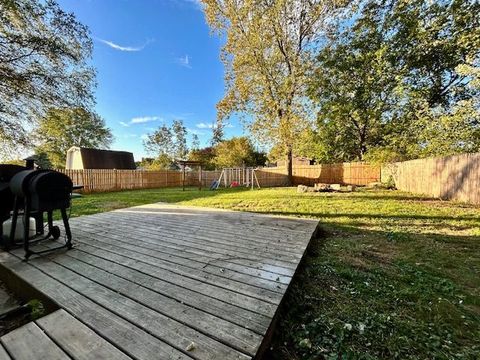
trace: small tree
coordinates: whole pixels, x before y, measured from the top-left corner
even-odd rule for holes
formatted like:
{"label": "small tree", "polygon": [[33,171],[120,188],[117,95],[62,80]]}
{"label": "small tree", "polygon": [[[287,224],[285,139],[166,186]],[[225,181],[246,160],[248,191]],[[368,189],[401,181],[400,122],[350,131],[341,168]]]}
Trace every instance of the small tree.
{"label": "small tree", "polygon": [[174,155],[176,158],[183,159],[185,158],[188,152],[187,141],[187,129],[183,124],[183,120],[174,120],[172,126],[171,130],[174,137]]}
{"label": "small tree", "polygon": [[173,153],[174,149],[173,135],[171,129],[165,125],[163,125],[151,134],[148,134],[147,138],[144,142],[144,146],[147,151],[158,156],[163,154],[167,155],[171,157]]}
{"label": "small tree", "polygon": [[217,168],[230,167],[237,167],[253,165],[254,159],[254,149],[248,138],[244,137],[235,137],[231,139],[223,141],[216,146],[214,162]]}
{"label": "small tree", "polygon": [[38,155],[44,154],[53,167],[60,168],[65,167],[66,157],[66,153],[69,148],[73,146],[92,148],[108,148],[113,138],[110,129],[106,127],[105,121],[97,114],[88,111],[82,108],[76,108],[72,109],[50,109],[45,116],[40,119],[37,134],[37,140],[39,144],[35,150]]}
{"label": "small tree", "polygon": [[219,122],[218,122],[214,124],[212,128],[212,136],[211,143],[212,147],[213,147],[217,145],[224,140],[224,133],[222,124]]}
{"label": "small tree", "polygon": [[192,149],[188,155],[188,159],[194,161],[199,161],[202,163],[202,167],[206,170],[214,170],[215,168],[214,157],[215,159],[215,148],[211,147],[204,147],[206,148],[198,149]]}
{"label": "small tree", "polygon": [[197,134],[192,134],[192,150],[198,150],[200,147],[200,142],[199,138]]}

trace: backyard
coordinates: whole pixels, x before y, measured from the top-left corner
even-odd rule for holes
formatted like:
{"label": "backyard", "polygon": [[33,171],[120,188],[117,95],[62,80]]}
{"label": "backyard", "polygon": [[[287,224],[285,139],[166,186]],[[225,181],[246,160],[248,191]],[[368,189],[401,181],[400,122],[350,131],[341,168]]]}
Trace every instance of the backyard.
{"label": "backyard", "polygon": [[213,207],[280,215],[315,218],[319,220],[323,231],[319,238],[312,240],[310,248],[285,300],[282,313],[267,357],[275,359],[360,358],[477,358],[480,351],[480,211],[478,206],[443,201],[397,191],[361,189],[352,193],[313,193],[297,194],[295,188],[275,188],[255,190],[233,189],[214,191],[170,188],[93,194],[73,200],[72,217],[154,202],[165,202],[186,205]]}

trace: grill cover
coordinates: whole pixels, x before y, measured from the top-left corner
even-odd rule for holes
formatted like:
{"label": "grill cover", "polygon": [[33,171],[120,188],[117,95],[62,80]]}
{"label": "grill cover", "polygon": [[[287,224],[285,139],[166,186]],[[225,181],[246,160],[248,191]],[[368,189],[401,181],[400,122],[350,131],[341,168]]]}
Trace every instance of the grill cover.
{"label": "grill cover", "polygon": [[31,197],[31,203],[32,209],[38,209],[44,211],[46,211],[63,208],[68,208],[70,205],[70,195],[73,188],[73,184],[71,180],[67,175],[53,171],[46,171],[34,176],[30,182],[28,190]]}
{"label": "grill cover", "polygon": [[63,208],[68,208],[70,205],[70,193],[72,192],[73,184],[71,180],[67,175],[51,170],[24,170],[14,176],[10,183],[10,188],[13,194],[23,198],[29,197],[31,209],[35,211],[48,211]]}
{"label": "grill cover", "polygon": [[25,167],[17,165],[7,164],[0,164],[0,217],[0,221],[7,219],[10,215],[10,212],[13,208],[13,195],[10,189],[9,184],[14,175],[23,170],[25,170]]}

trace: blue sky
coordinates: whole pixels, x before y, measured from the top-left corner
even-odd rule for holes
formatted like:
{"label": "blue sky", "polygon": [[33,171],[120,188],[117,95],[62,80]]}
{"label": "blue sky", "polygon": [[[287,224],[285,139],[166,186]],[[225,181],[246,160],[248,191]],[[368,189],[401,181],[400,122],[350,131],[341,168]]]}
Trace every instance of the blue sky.
{"label": "blue sky", "polygon": [[[65,11],[73,12],[80,21],[89,27],[94,43],[93,64],[97,71],[96,109],[116,136],[111,149],[132,151],[137,160],[146,155],[141,142],[145,135],[164,123],[170,124],[176,118],[183,120],[190,133],[198,133],[202,145],[207,145],[211,136],[210,126],[216,119],[216,104],[224,94],[224,70],[220,58],[221,38],[211,35],[200,6],[194,0],[58,0]],[[242,134],[242,126],[233,119],[230,126],[225,129],[226,137]]]}

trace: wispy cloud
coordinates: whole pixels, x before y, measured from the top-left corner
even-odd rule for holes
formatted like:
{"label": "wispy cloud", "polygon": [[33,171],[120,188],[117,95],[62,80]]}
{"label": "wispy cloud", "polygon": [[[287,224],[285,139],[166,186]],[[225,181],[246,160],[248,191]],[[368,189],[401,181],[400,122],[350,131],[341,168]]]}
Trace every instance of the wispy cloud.
{"label": "wispy cloud", "polygon": [[148,140],[148,134],[143,134],[139,137],[143,140]]}
{"label": "wispy cloud", "polygon": [[122,134],[118,137],[126,139],[133,138],[135,138],[139,135],[133,134]]}
{"label": "wispy cloud", "polygon": [[103,43],[116,50],[128,52],[135,52],[143,50],[149,43],[153,41],[154,40],[147,40],[143,45],[139,46],[123,46],[115,43],[109,40],[101,39],[102,38],[97,38],[95,39]]}
{"label": "wispy cloud", "polygon": [[208,135],[208,132],[204,131],[191,128],[187,128],[187,132],[200,136],[203,136]]}
{"label": "wispy cloud", "polygon": [[173,3],[179,6],[186,5],[184,4],[190,5],[194,5],[193,8],[195,8],[199,10],[203,9],[203,4],[201,0],[169,0]]}
{"label": "wispy cloud", "polygon": [[125,122],[121,121],[119,122],[122,126],[126,127],[129,127],[129,124]]}
{"label": "wispy cloud", "polygon": [[[213,123],[205,123],[201,122],[196,124],[196,127],[202,129],[213,129],[214,125]],[[230,124],[225,124],[224,127],[229,128],[233,128],[234,126]]]}
{"label": "wispy cloud", "polygon": [[180,57],[176,59],[178,64],[184,67],[189,68],[191,69],[192,67],[190,63],[190,59],[188,55],[184,55],[186,56]]}
{"label": "wispy cloud", "polygon": [[163,119],[162,117],[158,116],[145,116],[141,117],[135,117],[130,120],[129,124],[138,124],[156,121],[162,121]]}
{"label": "wispy cloud", "polygon": [[196,124],[196,127],[202,129],[211,129],[213,128],[213,124],[208,124],[201,122],[203,123],[200,123]]}

